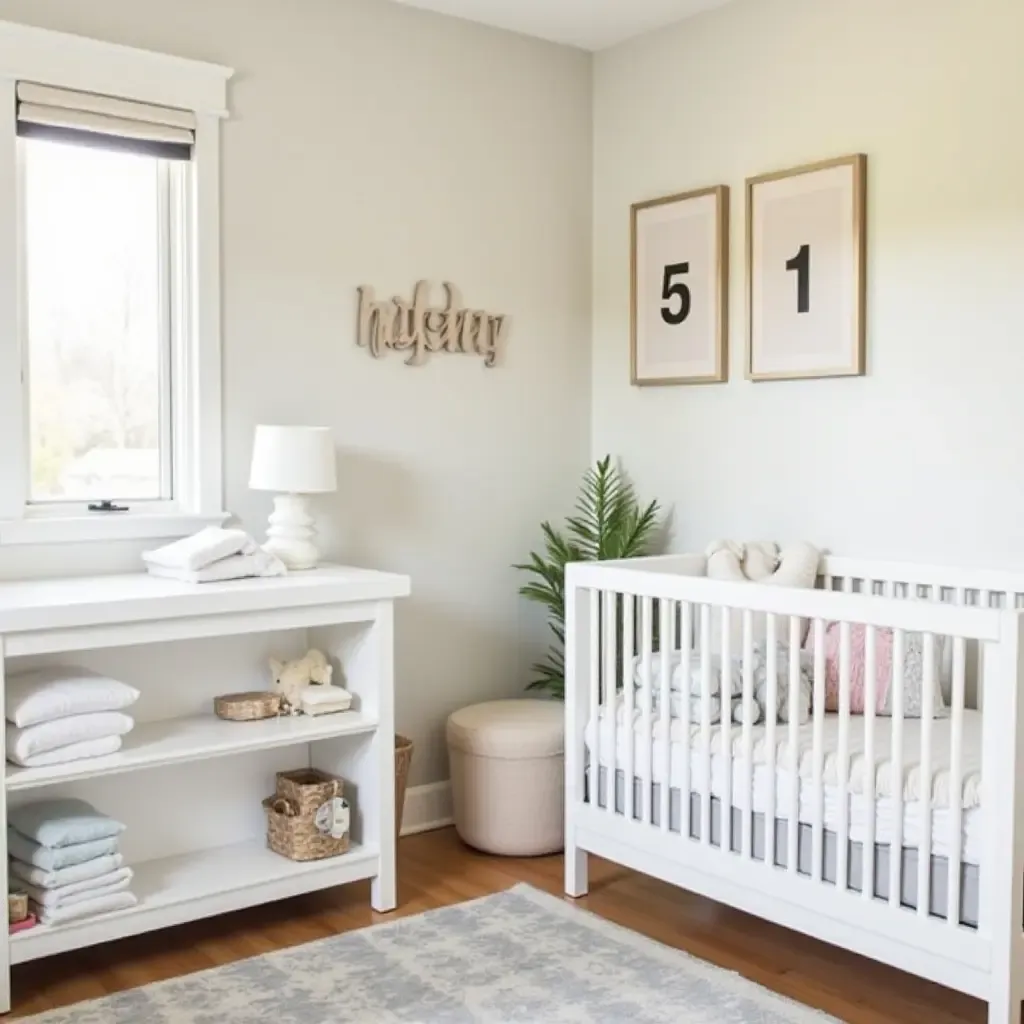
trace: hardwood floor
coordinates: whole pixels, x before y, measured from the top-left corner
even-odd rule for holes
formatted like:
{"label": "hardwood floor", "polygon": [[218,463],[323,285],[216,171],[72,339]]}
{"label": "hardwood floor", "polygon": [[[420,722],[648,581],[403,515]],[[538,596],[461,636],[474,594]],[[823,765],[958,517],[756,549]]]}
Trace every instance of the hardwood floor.
{"label": "hardwood floor", "polygon": [[[972,999],[833,948],[610,864],[592,861],[590,895],[577,903],[601,916],[745,976],[769,988],[855,1024],[948,1024],[986,1021],[985,1006]],[[13,980],[15,1017],[162,980],[391,919],[395,915],[376,915],[368,908],[368,885],[361,884],[299,898],[16,967]],[[561,895],[562,862],[560,857],[525,860],[486,857],[463,846],[452,829],[405,838],[400,843],[400,915],[411,914],[499,891],[521,881]]]}

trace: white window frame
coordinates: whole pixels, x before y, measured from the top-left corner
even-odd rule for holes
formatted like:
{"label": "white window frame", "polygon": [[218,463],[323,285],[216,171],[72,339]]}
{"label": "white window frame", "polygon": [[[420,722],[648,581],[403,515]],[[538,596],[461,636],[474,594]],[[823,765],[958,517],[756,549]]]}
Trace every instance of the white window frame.
{"label": "white window frame", "polygon": [[[220,123],[227,115],[227,84],[234,71],[228,68],[8,22],[0,22],[0,545],[160,538],[187,535],[201,526],[224,521],[222,462],[220,245]],[[87,512],[86,503],[62,503],[51,507],[29,504],[28,395],[23,372],[25,323],[16,86],[19,80],[190,110],[196,117],[194,156],[185,169],[181,210],[188,219],[187,251],[173,253],[171,272],[184,275],[188,308],[172,320],[176,336],[172,341],[172,450],[174,478],[174,502],[141,502],[122,513]]]}

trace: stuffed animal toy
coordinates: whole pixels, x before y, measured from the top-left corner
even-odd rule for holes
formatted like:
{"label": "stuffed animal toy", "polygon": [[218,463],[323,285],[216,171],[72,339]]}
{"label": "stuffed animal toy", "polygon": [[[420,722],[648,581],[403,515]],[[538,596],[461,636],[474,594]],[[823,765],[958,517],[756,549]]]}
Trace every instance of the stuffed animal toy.
{"label": "stuffed animal toy", "polygon": [[318,685],[329,686],[333,675],[333,667],[322,652],[312,648],[302,658],[292,661],[282,661],[272,657],[269,662],[273,689],[282,698],[282,711],[287,711],[294,715],[299,714],[302,708],[302,692],[308,685]]}

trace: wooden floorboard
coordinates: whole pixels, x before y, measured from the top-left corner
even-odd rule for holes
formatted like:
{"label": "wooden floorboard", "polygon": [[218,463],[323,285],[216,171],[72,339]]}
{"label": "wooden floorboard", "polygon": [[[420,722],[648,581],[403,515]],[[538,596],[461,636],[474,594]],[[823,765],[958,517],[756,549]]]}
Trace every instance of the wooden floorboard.
{"label": "wooden floorboard", "polygon": [[[591,894],[575,903],[607,919],[742,975],[782,994],[825,1011],[852,1024],[983,1024],[986,1008],[977,1001],[871,961],[841,951],[619,867],[594,859],[591,868]],[[355,884],[19,966],[13,970],[13,1018],[210,968],[394,918],[370,911],[368,884]],[[471,851],[448,829],[402,839],[399,851],[399,915],[406,915],[494,893],[522,881],[560,896],[562,890],[562,858],[525,859],[493,858]]]}

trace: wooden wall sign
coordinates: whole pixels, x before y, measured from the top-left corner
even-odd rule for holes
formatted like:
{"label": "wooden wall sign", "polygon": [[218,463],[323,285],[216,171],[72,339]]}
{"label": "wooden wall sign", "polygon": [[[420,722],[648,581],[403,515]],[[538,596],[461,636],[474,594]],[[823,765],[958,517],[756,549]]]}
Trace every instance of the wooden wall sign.
{"label": "wooden wall sign", "polygon": [[442,283],[447,297],[444,306],[429,306],[431,284],[424,280],[416,284],[411,301],[397,297],[377,301],[372,287],[359,287],[357,344],[368,348],[372,356],[381,357],[390,349],[410,352],[405,364],[415,366],[424,364],[430,353],[439,352],[476,354],[483,357],[485,367],[493,367],[503,355],[508,317],[464,308],[459,289],[449,282]]}

